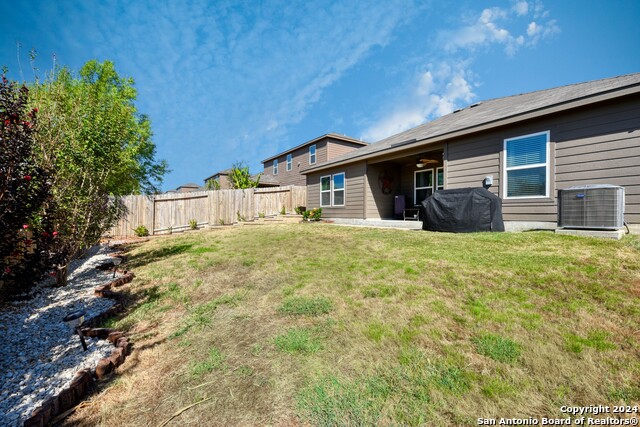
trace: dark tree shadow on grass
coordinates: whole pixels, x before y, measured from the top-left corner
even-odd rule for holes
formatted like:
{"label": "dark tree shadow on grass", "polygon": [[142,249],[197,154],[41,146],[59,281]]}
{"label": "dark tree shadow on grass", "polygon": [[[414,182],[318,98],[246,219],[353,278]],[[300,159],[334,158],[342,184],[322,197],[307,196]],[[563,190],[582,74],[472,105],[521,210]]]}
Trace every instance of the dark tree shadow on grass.
{"label": "dark tree shadow on grass", "polygon": [[180,244],[168,246],[131,256],[128,260],[127,265],[131,270],[155,262],[177,255],[184,253],[190,250],[194,245],[192,242],[187,244]]}

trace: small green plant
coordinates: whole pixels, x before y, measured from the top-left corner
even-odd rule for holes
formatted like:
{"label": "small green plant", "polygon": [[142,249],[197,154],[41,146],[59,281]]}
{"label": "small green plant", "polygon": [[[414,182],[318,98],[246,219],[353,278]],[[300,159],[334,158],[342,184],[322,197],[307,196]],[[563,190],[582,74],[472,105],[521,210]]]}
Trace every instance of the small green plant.
{"label": "small green plant", "polygon": [[391,331],[389,327],[385,324],[378,321],[374,321],[367,325],[367,326],[364,330],[364,335],[373,341],[377,343],[381,342],[383,337],[391,335]]}
{"label": "small green plant", "polygon": [[245,222],[246,220],[246,219],[243,215],[242,216],[238,210],[237,213],[237,221],[240,222]]}
{"label": "small green plant", "polygon": [[282,306],[278,310],[281,314],[296,315],[316,316],[328,313],[333,309],[333,305],[331,301],[324,297],[315,297],[311,298],[301,297],[289,297],[284,302]]}
{"label": "small green plant", "polygon": [[144,237],[149,236],[149,231],[146,226],[142,225],[140,225],[134,229],[133,230],[136,236],[139,237]]}
{"label": "small green plant", "polygon": [[224,357],[222,353],[216,348],[212,347],[209,351],[207,359],[203,361],[194,363],[191,365],[190,370],[191,375],[195,377],[200,377],[211,372],[215,370],[222,369],[224,366]]}
{"label": "small green plant", "polygon": [[370,286],[363,289],[362,291],[364,298],[377,298],[393,296],[398,292],[398,288],[396,286],[383,284],[375,284]]}
{"label": "small green plant", "polygon": [[309,211],[304,211],[303,214],[302,212],[303,220],[308,221],[318,221],[321,219],[322,213],[322,208],[315,208]]}
{"label": "small green plant", "polygon": [[220,218],[219,220],[219,224],[221,225],[225,225],[225,223],[224,219]]}
{"label": "small green plant", "polygon": [[617,347],[607,339],[610,338],[609,334],[603,331],[594,330],[589,332],[586,338],[573,334],[565,334],[565,346],[568,351],[578,354],[582,352],[585,347],[589,347],[599,351],[604,351],[614,349]]}
{"label": "small green plant", "polygon": [[259,218],[265,218],[265,216],[266,216],[264,212],[259,212],[258,215]]}
{"label": "small green plant", "polygon": [[173,227],[172,226],[168,226],[167,228],[167,232],[168,234],[172,234],[173,230]]}
{"label": "small green plant", "polygon": [[197,220],[196,219],[192,219],[188,221],[190,222],[189,223],[190,229],[195,230],[198,228]]}
{"label": "small green plant", "polygon": [[301,215],[306,211],[306,207],[304,206],[296,206],[294,210],[297,215]]}
{"label": "small green plant", "polygon": [[498,362],[513,363],[520,357],[521,349],[517,343],[508,338],[504,338],[497,335],[485,334],[473,339],[478,353],[485,355]]}
{"label": "small green plant", "polygon": [[280,211],[281,216],[282,215],[286,215],[286,207],[283,205]]}
{"label": "small green plant", "polygon": [[285,333],[277,336],[274,340],[274,344],[278,350],[289,353],[312,354],[320,350],[322,347],[318,339],[310,335],[309,330],[304,328],[291,328]]}

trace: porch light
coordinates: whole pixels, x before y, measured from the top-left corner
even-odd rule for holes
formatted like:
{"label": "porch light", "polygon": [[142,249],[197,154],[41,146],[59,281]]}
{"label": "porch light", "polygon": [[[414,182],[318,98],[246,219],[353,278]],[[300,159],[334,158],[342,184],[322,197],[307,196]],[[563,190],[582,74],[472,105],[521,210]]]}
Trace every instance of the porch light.
{"label": "porch light", "polygon": [[424,167],[424,163],[420,162],[419,161],[416,165],[417,168],[421,168]]}
{"label": "porch light", "polygon": [[84,310],[78,310],[70,313],[62,319],[67,326],[76,331],[80,338],[84,351],[87,351],[87,346],[83,335],[81,330],[81,326],[84,321],[84,317],[86,313]]}

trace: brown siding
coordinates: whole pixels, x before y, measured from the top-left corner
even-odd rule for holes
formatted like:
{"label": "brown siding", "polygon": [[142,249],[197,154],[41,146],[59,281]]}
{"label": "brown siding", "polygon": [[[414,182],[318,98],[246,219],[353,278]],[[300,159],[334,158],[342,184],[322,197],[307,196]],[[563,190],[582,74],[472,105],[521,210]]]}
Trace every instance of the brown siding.
{"label": "brown siding", "polygon": [[230,189],[232,188],[230,180],[228,175],[220,175],[216,178],[205,181],[205,188],[209,181],[216,181],[220,184],[220,189]]}
{"label": "brown siding", "polygon": [[[394,199],[396,195],[400,194],[401,182],[401,178],[400,167],[396,165],[373,164],[375,165],[368,165],[367,171],[366,188],[366,219],[390,219],[394,217]],[[392,190],[389,194],[383,194],[379,181],[381,176],[385,172],[389,174],[393,178],[394,186]]]}
{"label": "brown siding", "polygon": [[551,169],[550,197],[543,199],[515,200],[503,200],[503,211],[505,220],[536,221],[557,221],[556,190],[576,185],[608,183],[624,186],[626,191],[626,213],[628,222],[640,224],[640,98],[636,95],[634,99],[620,100],[595,107],[585,108],[546,119],[539,119],[462,139],[449,141],[447,155],[446,188],[479,187],[486,175],[494,175],[494,184],[490,190],[501,196],[500,190],[503,159],[503,141],[507,138],[550,130],[551,152]]}
{"label": "brown siding", "polygon": [[635,102],[619,102],[606,109],[579,114],[572,114],[559,127],[558,141],[556,145],[556,178],[557,188],[567,188],[575,185],[592,184],[612,184],[625,186],[625,215],[628,222],[640,224],[640,101],[636,98]]}
{"label": "brown siding", "polygon": [[[286,170],[286,154],[277,158],[278,162],[278,175],[273,175],[273,160],[264,164],[264,175],[268,175],[274,177],[282,186],[291,185],[306,186],[306,177],[299,172],[309,167],[309,147],[314,144],[309,144],[292,152],[292,169],[289,171]],[[321,141],[316,143],[316,164],[327,160],[327,145],[326,141]]]}
{"label": "brown siding", "polygon": [[323,211],[322,216],[326,218],[336,217],[343,218],[364,218],[364,201],[365,187],[366,163],[360,162],[316,173],[312,173],[307,176],[307,209],[312,209],[320,206],[320,177],[344,172],[346,184],[345,193],[345,207],[322,207]]}
{"label": "brown siding", "polygon": [[352,151],[363,147],[364,146],[344,141],[332,139],[327,139],[327,159],[330,160],[339,156],[343,155]]}
{"label": "brown siding", "polygon": [[273,159],[265,163],[263,174],[274,177],[282,186],[289,185],[298,185],[302,186],[306,185],[306,177],[299,172],[309,167],[309,149],[311,145],[316,145],[316,164],[323,163],[333,158],[349,152],[362,146],[357,144],[330,138],[325,138],[312,144],[310,143],[291,152],[292,156],[292,170],[286,171],[286,160],[287,154],[278,157],[278,175],[273,175]]}

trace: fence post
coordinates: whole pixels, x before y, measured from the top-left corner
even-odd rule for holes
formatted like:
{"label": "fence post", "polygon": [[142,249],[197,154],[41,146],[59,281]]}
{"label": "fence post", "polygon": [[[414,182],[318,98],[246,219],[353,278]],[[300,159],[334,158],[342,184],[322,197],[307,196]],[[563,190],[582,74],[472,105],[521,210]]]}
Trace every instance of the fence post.
{"label": "fence post", "polygon": [[155,226],[155,195],[150,195],[144,198],[144,222],[143,222],[150,232],[151,236],[154,234]]}

